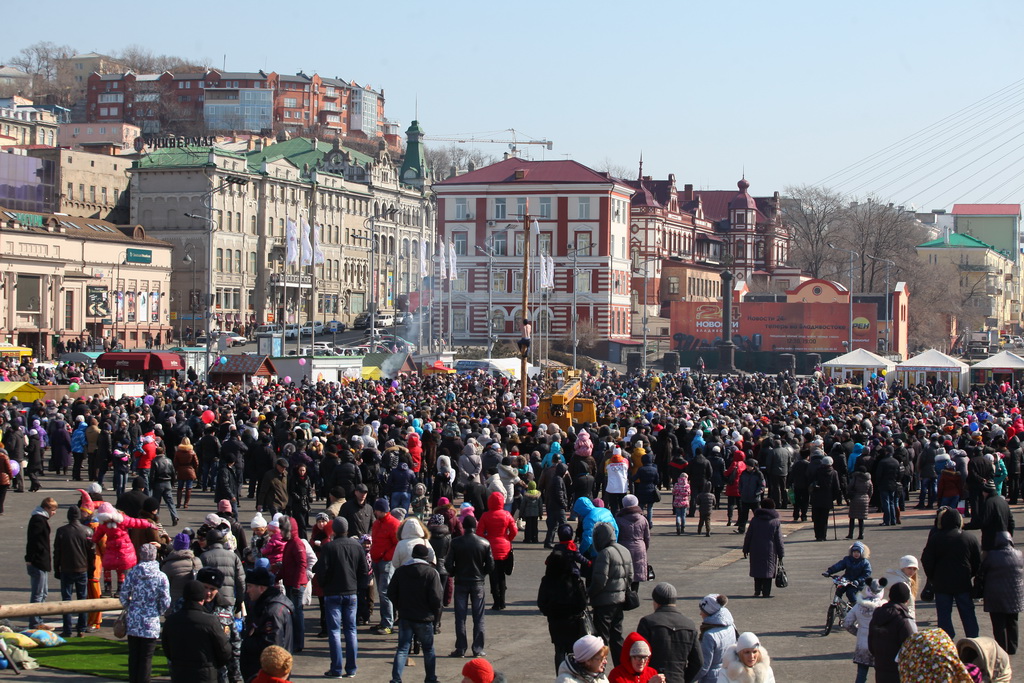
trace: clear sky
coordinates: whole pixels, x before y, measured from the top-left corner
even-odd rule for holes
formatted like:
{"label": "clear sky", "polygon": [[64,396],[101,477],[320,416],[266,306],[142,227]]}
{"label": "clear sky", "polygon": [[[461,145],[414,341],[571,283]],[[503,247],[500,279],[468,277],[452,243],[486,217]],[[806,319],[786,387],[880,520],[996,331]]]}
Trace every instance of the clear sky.
{"label": "clear sky", "polygon": [[[1024,145],[1024,86],[1019,53],[1024,5],[1020,0],[898,0],[857,2],[648,1],[632,2],[535,0],[501,3],[473,0],[284,3],[255,0],[240,3],[111,1],[92,3],[52,0],[42,6],[19,2],[4,9],[7,23],[0,64],[33,42],[45,40],[108,54],[131,43],[237,70],[319,73],[385,89],[387,116],[405,126],[417,115],[428,134],[503,136],[502,129],[515,128],[523,136],[553,140],[554,150],[525,147],[535,158],[572,158],[601,170],[607,163],[634,171],[642,152],[645,174],[716,189],[732,188],[745,170],[753,194],[768,194],[789,185],[814,184],[1008,86],[1003,100],[992,100],[829,182],[836,188],[927,208],[948,206],[957,201],[1024,201]],[[506,148],[492,143],[479,148],[499,156]]]}

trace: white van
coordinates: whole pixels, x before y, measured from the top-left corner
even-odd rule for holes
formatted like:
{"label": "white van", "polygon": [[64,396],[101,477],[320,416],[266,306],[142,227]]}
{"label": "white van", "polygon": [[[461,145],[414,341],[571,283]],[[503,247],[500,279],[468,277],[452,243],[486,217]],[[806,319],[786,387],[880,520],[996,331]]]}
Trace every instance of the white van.
{"label": "white van", "polygon": [[264,334],[280,334],[281,330],[280,325],[274,324],[266,324],[256,327],[255,335]]}
{"label": "white van", "polygon": [[387,313],[378,313],[376,316],[375,323],[376,327],[380,328],[387,327],[393,327],[395,323],[394,315]]}

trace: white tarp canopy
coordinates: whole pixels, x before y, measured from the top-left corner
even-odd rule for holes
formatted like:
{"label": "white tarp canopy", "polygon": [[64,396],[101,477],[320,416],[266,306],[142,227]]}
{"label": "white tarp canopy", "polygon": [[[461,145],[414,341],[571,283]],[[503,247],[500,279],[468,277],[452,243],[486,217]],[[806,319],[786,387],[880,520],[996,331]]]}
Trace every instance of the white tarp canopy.
{"label": "white tarp canopy", "polygon": [[1016,370],[1024,370],[1024,358],[1010,351],[1003,351],[995,355],[979,362],[973,365],[971,369]]}
{"label": "white tarp canopy", "polygon": [[970,366],[937,350],[932,349],[921,353],[897,365],[896,370],[899,379],[906,385],[924,384],[933,379],[940,379],[949,383],[954,390],[967,387]]}
{"label": "white tarp canopy", "polygon": [[890,374],[897,367],[895,363],[865,349],[856,349],[822,364],[824,370],[833,380],[838,382],[855,381],[866,386],[871,378],[871,374],[881,375],[884,369],[887,382],[893,381],[895,376]]}

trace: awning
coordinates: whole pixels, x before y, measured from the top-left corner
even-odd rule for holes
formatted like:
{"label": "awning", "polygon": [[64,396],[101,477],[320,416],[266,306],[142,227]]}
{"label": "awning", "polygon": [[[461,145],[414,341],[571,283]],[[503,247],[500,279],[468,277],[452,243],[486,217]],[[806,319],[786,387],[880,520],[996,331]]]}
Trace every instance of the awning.
{"label": "awning", "polygon": [[26,382],[0,382],[0,400],[11,400],[16,399],[22,403],[30,402],[41,399],[45,396],[45,392],[37,386]]}
{"label": "awning", "polygon": [[97,366],[104,369],[118,369],[138,371],[149,371],[164,372],[181,370],[183,366],[181,359],[177,354],[162,352],[109,352],[101,355],[97,360]]}
{"label": "awning", "polygon": [[150,370],[161,372],[176,372],[185,368],[180,356],[174,353],[158,352],[151,353]]}

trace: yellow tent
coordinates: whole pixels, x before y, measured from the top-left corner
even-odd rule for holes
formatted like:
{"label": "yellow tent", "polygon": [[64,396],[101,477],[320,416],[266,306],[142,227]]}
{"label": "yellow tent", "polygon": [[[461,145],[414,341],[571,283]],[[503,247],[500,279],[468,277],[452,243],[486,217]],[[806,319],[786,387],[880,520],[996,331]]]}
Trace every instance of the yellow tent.
{"label": "yellow tent", "polygon": [[33,350],[30,348],[11,345],[0,345],[0,357],[25,357],[33,355]]}
{"label": "yellow tent", "polygon": [[374,366],[363,366],[361,369],[361,379],[366,380],[376,380],[382,378],[382,372],[380,367]]}
{"label": "yellow tent", "polygon": [[16,399],[24,403],[41,399],[45,396],[45,392],[37,386],[26,382],[0,382],[0,399],[9,400]]}

